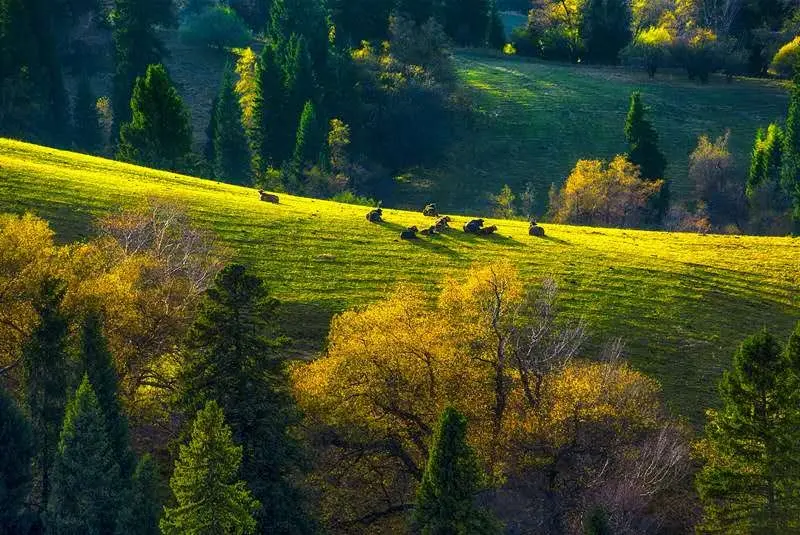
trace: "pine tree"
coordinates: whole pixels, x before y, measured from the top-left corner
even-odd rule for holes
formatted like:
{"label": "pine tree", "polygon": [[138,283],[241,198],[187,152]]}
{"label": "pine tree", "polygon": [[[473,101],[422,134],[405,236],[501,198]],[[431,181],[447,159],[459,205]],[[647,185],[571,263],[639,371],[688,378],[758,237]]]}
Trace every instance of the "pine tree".
{"label": "pine tree", "polygon": [[486,41],[490,20],[490,0],[444,0],[442,8],[442,25],[447,35],[459,46],[482,46]]}
{"label": "pine tree", "polygon": [[20,523],[25,507],[25,503],[31,488],[32,481],[31,470],[31,459],[33,455],[33,441],[30,426],[16,403],[4,389],[0,388],[0,457],[0,535],[9,535],[24,532]]}
{"label": "pine tree", "polygon": [[129,478],[135,467],[135,459],[130,446],[128,424],[127,418],[123,412],[119,398],[118,387],[118,377],[113,359],[103,332],[103,317],[97,310],[91,310],[86,314],[82,325],[81,354],[83,371],[87,374],[106,422],[107,434],[114,456],[124,478]]}
{"label": "pine tree", "polygon": [[304,106],[297,132],[294,152],[293,157],[293,163],[297,171],[301,170],[305,162],[315,162],[319,160],[320,152],[322,148],[323,134],[316,113],[314,105],[310,100]]}
{"label": "pine tree", "polygon": [[60,308],[64,293],[63,284],[59,280],[48,278],[43,283],[34,304],[34,308],[38,319],[37,324],[24,347],[22,357],[26,402],[34,438],[34,476],[38,480],[36,500],[45,510],[50,495],[52,468],[56,454],[66,401],[67,379],[67,351],[66,346],[67,322]]}
{"label": "pine tree", "polygon": [[156,34],[154,29],[155,25],[170,26],[176,22],[172,0],[115,0],[112,16],[113,26],[114,63],[113,94],[112,102],[114,119],[114,132],[119,131],[120,127],[132,119],[130,104],[134,84],[137,78],[144,75],[149,65],[161,63],[164,53],[164,46]]}
{"label": "pine tree", "polygon": [[498,10],[496,1],[491,1],[489,27],[488,25],[487,43],[489,47],[501,51],[506,43],[505,26]]}
{"label": "pine tree", "polygon": [[198,413],[193,424],[189,444],[180,446],[180,452],[170,484],[177,503],[177,507],[166,507],[161,522],[161,530],[164,535],[181,535],[189,533],[196,535],[245,534],[255,533],[256,523],[253,513],[259,505],[238,475],[242,457],[242,447],[235,445],[231,430],[225,423],[222,409],[213,401],[209,401]]}
{"label": "pine tree", "polygon": [[217,119],[218,101],[219,97],[215,96],[212,102],[209,118],[209,122],[206,128],[206,140],[203,153],[204,157],[212,169],[213,170],[215,159],[215,143],[217,128]]}
{"label": "pine tree", "polygon": [[243,446],[243,474],[255,497],[262,503],[258,515],[260,532],[280,535],[312,533],[313,525],[303,507],[303,497],[290,478],[302,461],[300,445],[289,435],[289,428],[299,420],[288,386],[283,359],[275,355],[279,340],[272,335],[271,321],[277,302],[270,297],[261,279],[247,273],[243,266],[231,265],[222,270],[209,290],[188,337],[189,352],[179,378],[181,387],[181,403],[185,412],[190,413],[212,400],[217,401],[224,410],[237,441]]}
{"label": "pine tree", "polygon": [[617,64],[619,52],[630,43],[632,36],[631,28],[632,18],[630,3],[625,0],[589,0],[584,8],[580,28],[580,34],[585,50],[587,59],[593,62]]}
{"label": "pine tree", "polygon": [[790,374],[790,360],[777,342],[765,329],[744,341],[734,355],[732,369],[724,373],[719,389],[723,406],[718,410],[709,410],[705,438],[698,449],[706,464],[697,476],[697,490],[706,509],[700,531],[763,533],[785,533],[800,511],[795,495],[800,488],[800,465],[796,453],[796,446],[800,441],[797,412]]}
{"label": "pine tree", "polygon": [[253,121],[255,125],[255,131],[251,143],[254,159],[253,168],[262,173],[268,166],[279,167],[281,163],[278,159],[280,141],[285,135],[281,121],[281,116],[285,109],[286,96],[282,70],[278,62],[275,47],[267,45],[263,50],[256,71],[256,90]]}
{"label": "pine tree", "polygon": [[782,141],[781,173],[780,182],[782,188],[791,200],[792,208],[793,234],[800,235],[800,72],[794,79],[790,93],[788,113]]}
{"label": "pine tree", "polygon": [[119,468],[108,435],[102,411],[88,378],[86,374],[67,408],[58,446],[58,453],[53,472],[53,483],[48,508],[48,529],[53,533],[84,533],[92,535],[115,533],[118,512],[121,506],[119,488],[120,479]]}
{"label": "pine tree", "polygon": [[182,159],[190,152],[192,137],[189,115],[184,103],[170,79],[162,64],[148,66],[145,76],[137,78],[130,104],[132,115],[131,122],[123,125],[120,131],[119,158],[126,161],[175,170]]}
{"label": "pine tree", "polygon": [[323,77],[326,71],[330,46],[330,30],[328,24],[328,17],[323,3],[316,0],[273,0],[270,10],[270,19],[267,30],[268,41],[276,48],[280,56],[284,51],[289,49],[289,43],[293,36],[302,36],[305,42],[314,71],[318,76]]}
{"label": "pine tree", "polygon": [[131,480],[131,489],[121,509],[117,529],[118,533],[129,535],[160,535],[159,521],[161,509],[157,500],[158,484],[158,477],[156,464],[149,455],[145,455],[140,458]]}
{"label": "pine tree", "polygon": [[242,112],[229,69],[224,76],[219,95],[217,99],[214,144],[215,153],[214,166],[215,176],[219,179],[241,184],[249,184],[250,180],[249,175],[251,157],[242,121]]}
{"label": "pine tree", "polygon": [[95,98],[92,92],[88,76],[84,76],[80,79],[74,104],[73,119],[74,124],[73,131],[73,140],[76,149],[82,152],[90,154],[96,154],[100,148],[102,142],[102,138]]}
{"label": "pine tree", "polygon": [[408,18],[409,18],[418,24],[423,24],[429,19],[437,15],[433,0],[398,0],[396,8],[397,13]]}
{"label": "pine tree", "polygon": [[452,407],[444,409],[434,434],[429,456],[417,496],[417,503],[414,515],[414,522],[424,535],[457,535],[498,533],[499,529],[495,522],[487,512],[476,507],[474,503],[475,497],[480,488],[482,476],[475,454],[466,441],[467,422],[465,417]]}
{"label": "pine tree", "polygon": [[[626,121],[624,132],[629,145],[628,160],[640,167],[641,178],[645,180],[656,180],[663,179],[666,166],[666,160],[658,147],[658,136],[653,126],[645,116],[645,109],[642,103],[640,93],[636,91],[631,94],[630,105]],[[651,208],[654,213],[653,219],[657,221],[662,220],[667,211],[669,203],[669,193],[668,182],[665,181],[660,193],[651,203]]]}
{"label": "pine tree", "polygon": [[315,80],[309,52],[304,37],[297,35],[292,35],[288,45],[284,66],[284,74],[285,92],[287,101],[284,119],[286,121],[283,127],[288,129],[289,134],[287,138],[288,145],[282,148],[282,162],[292,157],[294,144],[296,140],[293,134],[297,132],[301,116],[306,102],[311,101],[315,103],[319,102],[319,93]]}

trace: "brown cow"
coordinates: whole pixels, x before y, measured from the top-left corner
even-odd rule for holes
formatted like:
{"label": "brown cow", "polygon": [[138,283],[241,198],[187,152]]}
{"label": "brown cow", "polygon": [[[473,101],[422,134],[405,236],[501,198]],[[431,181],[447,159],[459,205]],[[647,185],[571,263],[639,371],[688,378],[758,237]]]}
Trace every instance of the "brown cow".
{"label": "brown cow", "polygon": [[279,204],[279,197],[276,195],[268,193],[263,190],[259,190],[260,200],[265,202],[269,202],[275,204]]}

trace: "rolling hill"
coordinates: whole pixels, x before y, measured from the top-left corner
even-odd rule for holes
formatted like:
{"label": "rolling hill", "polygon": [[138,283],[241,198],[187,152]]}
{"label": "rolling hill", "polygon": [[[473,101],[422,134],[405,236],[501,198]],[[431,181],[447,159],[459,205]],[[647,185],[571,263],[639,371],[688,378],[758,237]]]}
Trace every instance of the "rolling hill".
{"label": "rolling hill", "polygon": [[[500,227],[499,235],[488,237],[469,236],[456,229],[447,234],[411,242],[397,240],[401,227],[427,222],[421,213],[385,210],[385,225],[368,224],[363,207],[282,195],[279,206],[261,202],[254,190],[7,140],[0,140],[0,211],[18,213],[29,211],[48,219],[63,241],[89,236],[93,218],[115,208],[143,201],[146,197],[166,197],[184,205],[198,223],[213,230],[235,253],[235,258],[254,267],[266,279],[281,302],[284,325],[295,341],[294,350],[309,355],[322,346],[331,315],[346,308],[380,299],[400,281],[409,281],[433,291],[445,274],[459,275],[473,264],[508,258],[531,283],[544,276],[554,277],[560,285],[563,309],[569,316],[586,318],[594,346],[612,337],[623,337],[632,363],[660,380],[674,409],[698,422],[704,407],[713,402],[716,380],[738,342],[749,332],[767,325],[783,337],[800,317],[800,239],[702,235],[546,225],[546,239],[528,237],[526,223],[518,221],[491,221]],[[467,217],[456,216],[453,225],[459,228]]]}
{"label": "rolling hill", "polygon": [[660,146],[668,161],[667,175],[675,199],[687,199],[693,186],[687,180],[688,159],[702,133],[715,138],[730,129],[730,148],[738,178],[744,183],[756,129],[786,116],[787,92],[779,82],[736,78],[730,85],[721,77],[713,77],[707,86],[688,81],[683,71],[660,73],[651,81],[644,72],[622,68],[560,64],[462,51],[455,55],[457,70],[474,111],[458,129],[457,140],[443,163],[434,169],[421,170],[418,199],[435,198],[454,207],[476,208],[486,206],[486,193],[496,193],[507,183],[518,193],[528,181],[534,185],[540,213],[546,208],[548,189],[551,183],[561,184],[580,158],[610,158],[627,150],[623,132],[631,92],[639,89],[660,137]]}

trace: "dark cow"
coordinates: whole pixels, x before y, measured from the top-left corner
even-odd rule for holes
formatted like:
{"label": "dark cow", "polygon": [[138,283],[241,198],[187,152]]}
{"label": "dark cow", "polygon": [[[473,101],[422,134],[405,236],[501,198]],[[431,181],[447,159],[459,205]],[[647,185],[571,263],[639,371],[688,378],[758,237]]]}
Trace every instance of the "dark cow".
{"label": "dark cow", "polygon": [[436,203],[430,203],[425,206],[422,212],[424,216],[433,217],[437,217],[439,216],[438,209]]}
{"label": "dark cow", "polygon": [[464,224],[463,229],[465,233],[478,234],[484,223],[484,219],[474,219]]}
{"label": "dark cow", "polygon": [[376,208],[367,213],[366,216],[367,221],[374,223],[378,223],[382,222],[382,208]]}
{"label": "dark cow", "polygon": [[279,204],[279,197],[276,195],[268,193],[263,190],[259,190],[260,200],[265,202],[269,202],[275,204]]}
{"label": "dark cow", "polygon": [[543,228],[536,223],[535,222],[531,222],[531,224],[529,228],[529,235],[537,237],[543,237],[545,236],[545,232]]}
{"label": "dark cow", "polygon": [[429,227],[421,230],[420,233],[427,236],[434,235],[438,233],[438,228],[434,225],[433,225]]}
{"label": "dark cow", "polygon": [[406,240],[417,239],[418,228],[416,226],[412,226],[401,232],[400,238]]}
{"label": "dark cow", "polygon": [[449,222],[451,222],[451,218],[448,216],[443,216],[436,220],[434,226],[437,232],[442,232],[449,228]]}
{"label": "dark cow", "polygon": [[497,229],[498,229],[496,225],[492,225],[492,226],[480,228],[478,232],[479,234],[484,235],[489,235],[497,231]]}

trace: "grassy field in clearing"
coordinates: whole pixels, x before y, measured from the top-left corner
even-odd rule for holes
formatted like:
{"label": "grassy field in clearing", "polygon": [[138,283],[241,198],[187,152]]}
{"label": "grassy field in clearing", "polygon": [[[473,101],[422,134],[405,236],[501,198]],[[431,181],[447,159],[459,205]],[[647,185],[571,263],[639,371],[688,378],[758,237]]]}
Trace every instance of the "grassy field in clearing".
{"label": "grassy field in clearing", "polygon": [[[254,190],[11,141],[0,139],[0,211],[19,213],[30,211],[49,220],[63,241],[90,236],[92,219],[118,207],[143,201],[146,197],[166,197],[184,205],[198,223],[216,232],[239,260],[252,266],[265,277],[282,302],[283,319],[298,351],[312,351],[322,346],[331,314],[384,297],[398,282],[412,282],[434,292],[445,274],[458,276],[475,263],[509,259],[532,284],[542,277],[554,277],[560,285],[563,309],[569,316],[586,318],[592,337],[588,354],[604,339],[623,337],[633,364],[660,380],[674,409],[698,422],[704,407],[714,401],[716,380],[742,336],[767,325],[783,337],[800,317],[800,239],[700,235],[547,225],[547,239],[529,238],[525,222],[488,220],[499,225],[499,235],[488,237],[469,236],[456,229],[445,235],[408,242],[397,240],[400,228],[429,221],[419,213],[385,210],[385,225],[370,224],[364,218],[367,208],[283,195],[279,205],[260,202]],[[454,217],[454,226],[460,228],[466,217]]]}
{"label": "grassy field in clearing", "polygon": [[579,158],[610,158],[627,150],[623,131],[631,92],[639,89],[660,137],[660,145],[668,161],[667,175],[675,198],[686,199],[692,190],[687,178],[688,159],[702,133],[715,138],[730,129],[730,146],[737,176],[743,184],[756,129],[786,116],[787,93],[780,83],[772,81],[737,79],[728,85],[722,77],[713,77],[707,86],[688,81],[684,72],[659,73],[653,81],[643,72],[623,68],[571,65],[488,55],[463,51],[454,56],[458,74],[476,110],[459,129],[458,139],[441,165],[420,173],[430,190],[418,184],[418,199],[433,198],[456,207],[485,207],[486,193],[496,193],[506,183],[519,193],[528,181],[534,183],[539,211],[546,209],[548,187],[552,183],[561,184]]}

